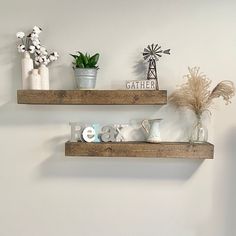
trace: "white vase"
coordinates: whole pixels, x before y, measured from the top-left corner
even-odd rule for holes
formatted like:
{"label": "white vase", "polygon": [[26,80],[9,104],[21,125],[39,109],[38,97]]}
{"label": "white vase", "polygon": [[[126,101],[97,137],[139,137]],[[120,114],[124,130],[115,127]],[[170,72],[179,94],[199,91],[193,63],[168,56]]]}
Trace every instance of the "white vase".
{"label": "white vase", "polygon": [[38,69],[33,69],[33,70],[30,76],[30,89],[36,90],[40,90],[41,88],[41,78],[38,72]]}
{"label": "white vase", "polygon": [[28,52],[24,52],[23,57],[21,61],[22,67],[22,88],[25,89],[29,89],[30,87],[30,83],[29,78],[31,71],[32,73],[33,67],[33,61],[30,57],[30,54]]}
{"label": "white vase", "polygon": [[47,66],[43,64],[39,67],[39,73],[41,77],[41,89],[44,90],[49,90],[49,70]]}

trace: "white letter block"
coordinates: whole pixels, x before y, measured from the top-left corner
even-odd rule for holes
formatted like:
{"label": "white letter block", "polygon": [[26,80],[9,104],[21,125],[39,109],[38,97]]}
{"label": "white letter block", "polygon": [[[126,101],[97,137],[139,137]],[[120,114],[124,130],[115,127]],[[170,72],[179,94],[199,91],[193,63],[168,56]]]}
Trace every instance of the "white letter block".
{"label": "white letter block", "polygon": [[115,142],[116,140],[116,136],[118,132],[117,133],[116,129],[111,126],[104,126],[102,129],[102,133],[100,137],[102,142]]}
{"label": "white letter block", "polygon": [[81,141],[82,141],[82,136],[81,138],[82,131],[84,127],[84,125],[80,123],[76,122],[70,122],[69,124],[71,127],[71,137],[70,141],[74,142]]}
{"label": "white letter block", "polygon": [[83,130],[82,134],[83,138],[86,142],[93,142],[95,139],[95,131],[93,127],[87,127]]}

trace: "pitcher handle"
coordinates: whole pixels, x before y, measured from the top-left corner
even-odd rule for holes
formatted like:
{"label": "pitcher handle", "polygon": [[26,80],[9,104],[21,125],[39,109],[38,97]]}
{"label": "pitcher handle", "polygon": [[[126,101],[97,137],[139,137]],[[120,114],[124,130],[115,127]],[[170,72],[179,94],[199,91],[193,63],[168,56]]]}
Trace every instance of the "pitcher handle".
{"label": "pitcher handle", "polygon": [[141,123],[142,127],[143,127],[147,134],[149,134],[149,130],[146,126],[146,124],[149,124],[149,121],[146,119],[144,119]]}

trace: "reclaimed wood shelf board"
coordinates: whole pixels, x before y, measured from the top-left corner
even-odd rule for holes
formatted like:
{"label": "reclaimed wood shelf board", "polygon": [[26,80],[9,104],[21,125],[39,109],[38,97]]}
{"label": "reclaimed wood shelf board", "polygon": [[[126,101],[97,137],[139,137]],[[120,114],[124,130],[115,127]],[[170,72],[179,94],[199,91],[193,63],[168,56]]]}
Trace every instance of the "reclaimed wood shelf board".
{"label": "reclaimed wood shelf board", "polygon": [[49,105],[163,105],[167,103],[167,90],[156,90],[152,91],[142,90],[17,90],[17,98],[18,104],[26,104]]}
{"label": "reclaimed wood shelf board", "polygon": [[193,144],[186,142],[162,142],[158,143],[136,142],[124,142],[94,143],[76,142],[72,142],[68,141],[65,145],[65,156],[86,156],[109,157],[134,157],[157,158],[176,158],[199,159],[213,159],[214,153],[214,146],[209,143],[197,143]]}

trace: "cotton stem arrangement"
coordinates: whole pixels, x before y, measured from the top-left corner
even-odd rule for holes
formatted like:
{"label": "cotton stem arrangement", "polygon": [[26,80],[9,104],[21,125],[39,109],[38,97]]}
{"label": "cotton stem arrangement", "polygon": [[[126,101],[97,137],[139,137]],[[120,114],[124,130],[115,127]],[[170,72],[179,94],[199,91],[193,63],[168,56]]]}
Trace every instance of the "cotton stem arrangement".
{"label": "cotton stem arrangement", "polygon": [[39,36],[42,31],[41,27],[35,26],[34,25],[32,32],[27,35],[23,32],[17,32],[16,37],[20,40],[20,44],[17,46],[18,52],[22,53],[27,52],[30,54],[34,62],[35,66],[45,65],[46,66],[52,62],[57,60],[59,56],[60,55],[56,52],[49,53],[46,48],[42,45],[40,41]]}
{"label": "cotton stem arrangement", "polygon": [[230,100],[235,94],[235,88],[233,82],[228,80],[224,80],[217,84],[213,90],[210,90],[211,80],[207,78],[205,74],[201,73],[198,67],[189,68],[189,74],[185,75],[184,78],[187,79],[187,82],[183,84],[177,89],[169,96],[169,103],[173,105],[177,108],[185,108],[190,110],[194,112],[198,118],[200,117],[204,111],[210,111],[213,104],[215,98],[219,98],[220,97],[224,100],[226,105],[232,102]]}

